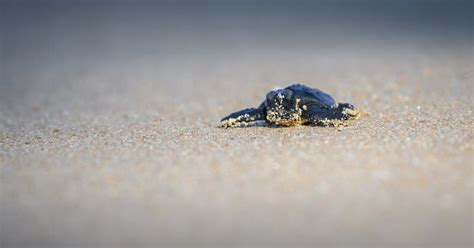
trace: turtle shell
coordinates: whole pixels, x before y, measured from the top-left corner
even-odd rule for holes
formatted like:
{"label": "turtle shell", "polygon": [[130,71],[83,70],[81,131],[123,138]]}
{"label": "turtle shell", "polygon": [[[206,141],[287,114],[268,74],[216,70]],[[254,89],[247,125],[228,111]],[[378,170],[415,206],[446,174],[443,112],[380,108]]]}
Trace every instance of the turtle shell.
{"label": "turtle shell", "polygon": [[294,84],[286,88],[284,88],[292,91],[300,97],[301,97],[304,102],[316,102],[323,106],[325,106],[329,108],[336,108],[337,104],[335,100],[329,95],[317,89],[311,88],[304,85],[298,84]]}

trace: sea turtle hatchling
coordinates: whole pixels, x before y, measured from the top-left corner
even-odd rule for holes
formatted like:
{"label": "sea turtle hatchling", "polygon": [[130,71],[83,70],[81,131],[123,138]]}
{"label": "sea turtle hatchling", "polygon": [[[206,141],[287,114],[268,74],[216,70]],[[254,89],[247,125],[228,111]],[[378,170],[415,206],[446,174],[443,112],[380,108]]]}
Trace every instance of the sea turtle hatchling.
{"label": "sea turtle hatchling", "polygon": [[320,126],[345,126],[347,120],[355,119],[358,115],[358,112],[353,105],[346,103],[336,103],[334,99],[329,95],[317,89],[312,88],[299,84],[294,84],[283,89],[273,90],[266,94],[266,99],[262,102],[258,108],[247,108],[231,114],[221,120],[221,127],[239,127],[253,125],[264,122],[269,125],[280,126],[311,125]]}

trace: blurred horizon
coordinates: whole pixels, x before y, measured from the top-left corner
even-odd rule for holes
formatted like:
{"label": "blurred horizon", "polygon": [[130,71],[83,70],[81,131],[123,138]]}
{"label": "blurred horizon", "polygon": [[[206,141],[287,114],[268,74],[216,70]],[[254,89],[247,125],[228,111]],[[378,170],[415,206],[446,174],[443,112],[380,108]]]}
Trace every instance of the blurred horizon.
{"label": "blurred horizon", "polygon": [[[47,95],[41,98],[39,93],[56,87],[73,88],[89,93],[100,91],[99,85],[111,83],[114,89],[121,92],[146,91],[147,83],[151,81],[153,87],[174,96],[188,95],[202,83],[198,75],[215,78],[221,87],[233,88],[232,75],[239,76],[238,83],[251,80],[260,84],[282,71],[293,72],[288,77],[274,76],[270,84],[300,81],[297,72],[319,71],[322,75],[330,73],[333,67],[343,64],[357,66],[397,63],[414,59],[424,61],[444,60],[443,55],[455,56],[462,60],[468,60],[473,56],[472,1],[240,1],[181,1],[139,2],[119,1],[79,1],[72,3],[53,1],[7,1],[1,3],[0,31],[0,95],[4,105],[11,109],[20,108],[15,99],[21,98],[30,105],[49,102],[60,97]],[[133,87],[127,80],[136,81]],[[316,76],[313,81],[320,82]]]}
{"label": "blurred horizon", "polygon": [[122,62],[139,60],[156,61],[188,59],[201,60],[202,56],[216,60],[229,58],[233,56],[255,56],[259,54],[312,53],[319,53],[333,57],[342,52],[348,57],[365,53],[369,56],[379,52],[422,51],[426,53],[441,52],[446,49],[461,55],[472,50],[473,39],[472,10],[474,6],[472,1],[317,1],[313,2],[303,1],[231,1],[217,2],[213,1],[193,2],[182,1],[174,2],[167,1],[151,3],[146,1],[131,2],[125,1],[105,1],[65,3],[54,1],[2,1],[1,22],[1,38],[2,84],[12,84],[14,75],[20,66],[22,70],[43,67],[45,62],[90,67],[92,63]]}
{"label": "blurred horizon", "polygon": [[[356,66],[396,63],[415,59],[426,61],[440,60],[446,54],[468,61],[473,55],[472,1],[240,1],[207,1],[197,2],[179,1],[175,2],[81,1],[70,3],[55,1],[3,1],[0,19],[0,98],[7,109],[23,108],[14,99],[21,98],[30,105],[47,103],[63,97],[77,101],[76,107],[87,105],[68,90],[62,95],[42,95],[38,92],[48,92],[55,88],[74,89],[89,94],[100,91],[109,83],[119,92],[146,91],[150,88],[167,92],[168,97],[190,95],[202,83],[197,75],[217,79],[220,87],[232,89],[234,83],[228,79],[233,77],[240,85],[245,81],[272,85],[289,82],[318,82],[333,70],[334,66],[350,65],[354,67],[339,70],[356,70]],[[305,72],[317,71],[322,75],[309,79],[295,75],[296,71]],[[278,76],[278,72],[293,72],[293,76]],[[123,83],[134,79],[135,84]],[[256,66],[264,66],[255,71]]]}

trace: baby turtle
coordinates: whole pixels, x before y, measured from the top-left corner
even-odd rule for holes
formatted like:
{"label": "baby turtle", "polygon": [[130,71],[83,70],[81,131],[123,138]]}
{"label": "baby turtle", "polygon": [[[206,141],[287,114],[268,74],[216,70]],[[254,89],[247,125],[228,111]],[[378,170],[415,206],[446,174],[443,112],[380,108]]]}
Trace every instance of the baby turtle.
{"label": "baby turtle", "polygon": [[327,126],[338,126],[345,125],[346,121],[358,117],[358,112],[353,105],[346,103],[336,103],[334,99],[329,95],[317,89],[312,88],[299,84],[295,84],[282,89],[273,90],[266,94],[266,98],[258,108],[248,108],[231,114],[221,120],[221,127],[238,127],[251,125],[255,125],[264,121],[267,125],[286,126],[304,125]]}

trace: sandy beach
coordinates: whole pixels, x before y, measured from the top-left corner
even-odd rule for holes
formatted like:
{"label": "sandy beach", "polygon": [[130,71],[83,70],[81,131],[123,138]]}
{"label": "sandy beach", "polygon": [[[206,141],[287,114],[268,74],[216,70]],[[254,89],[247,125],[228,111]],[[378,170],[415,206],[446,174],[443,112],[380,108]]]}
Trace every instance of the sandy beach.
{"label": "sandy beach", "polygon": [[[389,23],[387,29],[368,26],[362,34],[347,21],[340,32],[304,18],[272,19],[279,10],[258,15],[245,9],[217,15],[188,15],[179,11],[161,15],[143,8],[139,11],[90,7],[78,10],[47,8],[41,11],[10,7],[3,13],[2,68],[0,94],[0,247],[7,247],[250,247],[471,247],[473,243],[473,188],[474,130],[472,29],[453,31],[442,26],[430,31],[392,33],[398,26]],[[220,119],[231,112],[260,104],[268,90],[297,82],[329,92],[337,101],[353,103],[366,114],[344,128],[301,127],[281,128],[257,127],[224,129],[218,127]]]}

